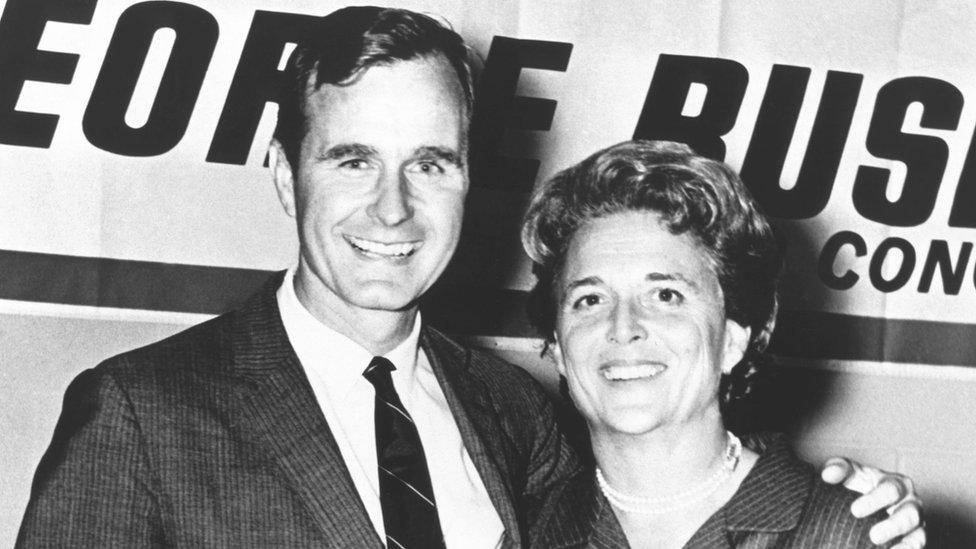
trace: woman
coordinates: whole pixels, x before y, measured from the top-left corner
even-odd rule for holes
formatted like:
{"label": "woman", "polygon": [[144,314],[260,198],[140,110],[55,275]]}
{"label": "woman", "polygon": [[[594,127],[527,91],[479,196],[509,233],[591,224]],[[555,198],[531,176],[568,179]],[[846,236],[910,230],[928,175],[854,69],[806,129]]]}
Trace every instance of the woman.
{"label": "woman", "polygon": [[848,512],[854,493],[818,481],[809,466],[795,459],[781,435],[765,440],[766,448],[748,449],[725,426],[721,411],[748,393],[773,328],[777,305],[775,289],[781,258],[772,230],[736,174],[723,164],[697,155],[684,145],[666,142],[627,142],[603,150],[553,178],[535,193],[523,226],[523,244],[536,265],[536,323],[551,337],[550,348],[574,402],[588,425],[596,471],[581,474],[559,490],[543,512],[543,529],[535,541],[541,547],[593,546],[598,547],[873,547],[867,535],[873,521],[856,519]]}

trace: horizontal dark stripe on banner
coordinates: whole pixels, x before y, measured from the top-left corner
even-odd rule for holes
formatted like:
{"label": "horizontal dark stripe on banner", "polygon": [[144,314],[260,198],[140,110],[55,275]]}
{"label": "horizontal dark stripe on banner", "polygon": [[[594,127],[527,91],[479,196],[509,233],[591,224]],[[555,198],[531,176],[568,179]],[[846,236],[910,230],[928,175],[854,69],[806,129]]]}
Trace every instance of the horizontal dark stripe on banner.
{"label": "horizontal dark stripe on banner", "polygon": [[798,358],[879,361],[938,365],[976,366],[976,325],[971,324],[856,316],[843,314],[811,311],[780,311],[769,351],[782,356]]}
{"label": "horizontal dark stripe on banner", "polygon": [[[47,254],[0,250],[0,299],[146,310],[218,314],[234,307],[259,287],[271,275],[270,271]],[[781,311],[771,349],[776,354],[795,358],[881,361],[943,365],[976,366],[976,325],[956,323],[890,319],[808,311]],[[427,320],[453,334],[505,337],[536,337],[525,315],[527,293],[522,291],[439,284],[425,298],[424,312]]]}
{"label": "horizontal dark stripe on banner", "polygon": [[144,310],[218,314],[232,308],[263,284],[270,275],[270,271],[86,257],[0,250],[0,299]]}

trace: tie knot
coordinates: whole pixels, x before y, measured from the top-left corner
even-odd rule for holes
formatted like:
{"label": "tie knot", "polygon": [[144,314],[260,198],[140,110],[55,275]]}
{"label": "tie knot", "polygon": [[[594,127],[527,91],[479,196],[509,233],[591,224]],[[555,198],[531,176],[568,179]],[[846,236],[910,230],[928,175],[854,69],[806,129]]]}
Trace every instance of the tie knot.
{"label": "tie knot", "polygon": [[376,356],[371,361],[367,368],[364,370],[363,375],[374,387],[381,388],[392,386],[392,379],[390,373],[397,368],[391,361],[381,356]]}

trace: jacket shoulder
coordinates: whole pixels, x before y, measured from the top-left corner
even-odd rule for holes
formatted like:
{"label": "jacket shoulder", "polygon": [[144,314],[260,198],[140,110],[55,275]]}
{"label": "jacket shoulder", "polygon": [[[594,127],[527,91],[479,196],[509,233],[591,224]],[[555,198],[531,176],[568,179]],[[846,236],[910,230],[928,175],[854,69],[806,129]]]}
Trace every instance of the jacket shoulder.
{"label": "jacket shoulder", "polygon": [[164,339],[108,358],[98,365],[95,370],[116,374],[124,374],[131,371],[144,375],[149,371],[166,371],[189,370],[200,368],[213,368],[230,362],[234,319],[235,313],[231,312],[190,327]]}
{"label": "jacket shoulder", "polygon": [[232,350],[238,323],[238,313],[233,311],[195,325],[161,340],[114,356],[104,360],[98,365],[97,369],[119,372],[137,368],[144,372],[146,368],[165,370],[191,369],[203,366],[211,367],[229,362],[232,355]]}
{"label": "jacket shoulder", "polygon": [[465,375],[475,380],[496,397],[503,400],[518,401],[537,405],[543,401],[548,403],[549,399],[541,383],[524,369],[500,358],[487,351],[458,341],[435,328],[427,328],[430,340],[434,347],[458,358],[466,367]]}
{"label": "jacket shoulder", "polygon": [[135,370],[144,378],[148,372],[162,373],[201,371],[217,371],[231,367],[236,359],[235,353],[249,357],[268,356],[278,357],[289,349],[277,305],[276,290],[280,285],[284,273],[280,272],[270,277],[263,287],[254,293],[237,308],[159,341],[118,355],[106,360],[95,369],[121,374]]}
{"label": "jacket shoulder", "polygon": [[814,479],[808,500],[793,540],[815,540],[819,547],[871,548],[876,547],[871,541],[869,535],[870,528],[883,517],[879,515],[862,518],[855,517],[850,510],[852,502],[860,495],[842,486],[829,484],[820,480],[818,475],[814,474]]}
{"label": "jacket shoulder", "polygon": [[725,508],[724,517],[740,543],[763,541],[768,546],[810,549],[825,547],[865,548],[872,547],[868,534],[872,521],[854,518],[849,507],[857,495],[842,487],[827,484],[821,480],[814,467],[796,456],[786,435],[769,433],[761,437],[745,437],[751,448],[760,451],[760,457]]}

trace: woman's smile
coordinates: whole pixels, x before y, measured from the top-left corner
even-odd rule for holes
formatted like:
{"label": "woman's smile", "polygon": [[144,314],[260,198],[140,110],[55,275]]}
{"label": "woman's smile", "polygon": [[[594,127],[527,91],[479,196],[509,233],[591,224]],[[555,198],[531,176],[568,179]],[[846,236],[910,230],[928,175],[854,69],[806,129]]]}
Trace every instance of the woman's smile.
{"label": "woman's smile", "polygon": [[630,360],[618,359],[607,362],[600,366],[599,371],[603,378],[609,381],[615,382],[645,380],[656,377],[666,371],[668,366],[659,362],[639,360]]}

